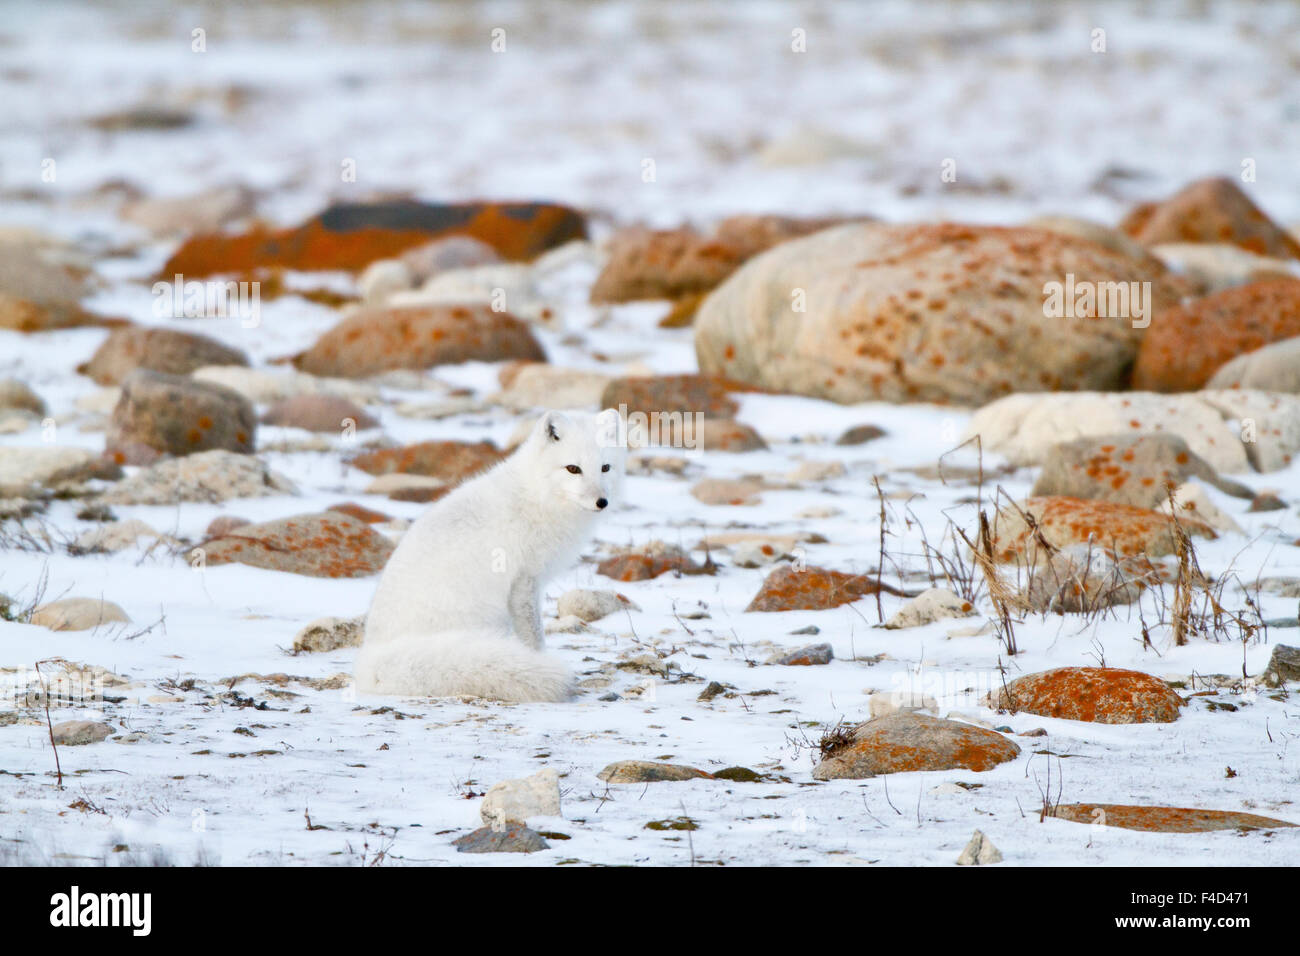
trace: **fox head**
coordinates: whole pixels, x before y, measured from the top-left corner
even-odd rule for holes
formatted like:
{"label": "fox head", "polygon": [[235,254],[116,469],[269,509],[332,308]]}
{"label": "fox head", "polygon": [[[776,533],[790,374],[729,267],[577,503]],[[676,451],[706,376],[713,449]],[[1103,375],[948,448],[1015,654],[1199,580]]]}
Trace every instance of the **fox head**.
{"label": "fox head", "polygon": [[533,478],[540,479],[544,495],[596,513],[607,508],[620,487],[624,468],[625,450],[620,441],[618,411],[609,409],[594,416],[548,412],[537,422],[528,440],[532,453]]}

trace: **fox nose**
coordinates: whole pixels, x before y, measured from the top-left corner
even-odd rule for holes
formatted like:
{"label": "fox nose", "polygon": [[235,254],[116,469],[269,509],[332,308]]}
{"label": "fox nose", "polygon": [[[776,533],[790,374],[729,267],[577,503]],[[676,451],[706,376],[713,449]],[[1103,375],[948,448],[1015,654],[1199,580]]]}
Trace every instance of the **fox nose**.
{"label": "fox nose", "polygon": [[602,497],[602,498],[597,499],[596,504],[597,508],[602,510],[607,507],[608,503],[607,499]]}

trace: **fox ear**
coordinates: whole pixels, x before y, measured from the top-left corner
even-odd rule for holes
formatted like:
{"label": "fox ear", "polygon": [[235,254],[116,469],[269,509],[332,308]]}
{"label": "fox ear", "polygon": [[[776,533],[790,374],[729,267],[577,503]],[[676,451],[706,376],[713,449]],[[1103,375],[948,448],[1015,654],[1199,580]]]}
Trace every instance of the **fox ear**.
{"label": "fox ear", "polygon": [[548,411],[539,421],[537,427],[538,432],[549,441],[560,441],[564,427],[567,423],[567,419],[561,413],[554,411]]}

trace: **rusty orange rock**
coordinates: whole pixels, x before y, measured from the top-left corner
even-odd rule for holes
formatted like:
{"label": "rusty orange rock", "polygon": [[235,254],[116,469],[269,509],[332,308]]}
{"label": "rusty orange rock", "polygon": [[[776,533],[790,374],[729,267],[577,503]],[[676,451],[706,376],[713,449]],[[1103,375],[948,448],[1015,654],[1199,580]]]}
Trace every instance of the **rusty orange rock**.
{"label": "rusty orange rock", "polygon": [[395,548],[394,544],[363,521],[341,512],[331,511],[319,514],[308,514],[256,524],[242,525],[200,546],[207,564],[218,565],[235,562],[261,568],[318,577],[338,578],[367,576],[381,570]]}
{"label": "rusty orange rock", "polygon": [[1117,724],[1175,721],[1179,716],[1184,700],[1164,682],[1143,672],[1116,668],[1081,667],[1063,667],[1018,678],[991,696],[993,705],[1001,709],[1072,720]]}
{"label": "rusty orange rock", "polygon": [[1115,827],[1150,832],[1191,833],[1233,829],[1242,830],[1289,828],[1298,824],[1244,812],[1156,806],[1081,803],[1056,807],[1053,816],[1074,822]]}
{"label": "rusty orange rock", "polygon": [[452,484],[462,481],[494,465],[505,457],[505,453],[488,441],[472,443],[447,440],[423,442],[406,446],[363,453],[350,460],[349,464],[372,475],[378,476],[396,473],[423,475],[440,478]]}
{"label": "rusty orange rock", "polygon": [[1300,244],[1284,230],[1269,219],[1231,179],[1221,177],[1203,179],[1190,184],[1166,200],[1138,205],[1119,225],[1122,230],[1145,244],[1185,242],[1230,243],[1257,254],[1285,258],[1300,258]]}
{"label": "rusty orange rock", "polygon": [[813,770],[813,777],[818,780],[866,778],[880,774],[920,771],[963,769],[982,772],[1017,757],[1021,752],[1018,746],[997,732],[964,723],[912,713],[896,713],[863,723],[854,728],[847,744],[831,751]]}
{"label": "rusty orange rock", "polygon": [[[774,612],[797,610],[823,610],[853,602],[877,592],[877,581],[869,575],[857,575],[815,567],[799,569],[792,565],[783,565],[770,573],[745,611]],[[903,596],[910,596],[886,583],[882,582],[878,589],[886,593]]]}
{"label": "rusty orange rock", "polygon": [[370,204],[334,205],[296,229],[278,230],[259,228],[240,235],[204,235],[191,238],[176,251],[160,272],[166,279],[178,273],[190,278],[221,274],[248,274],[261,269],[280,267],[303,271],[328,270],[358,271],[376,260],[392,257],[436,239],[451,236],[467,236],[490,244],[505,260],[526,261],[555,246],[586,236],[586,219],[573,208],[547,203],[494,203],[430,204],[407,200]]}
{"label": "rusty orange rock", "polygon": [[526,322],[504,312],[496,312],[484,304],[452,304],[442,305],[364,309],[348,317],[325,333],[313,346],[293,359],[293,364],[302,371],[321,376],[360,378],[393,369],[426,369],[438,365],[477,361],[493,362],[514,359],[545,361],[545,354]]}
{"label": "rusty orange rock", "polygon": [[1159,317],[1146,331],[1133,372],[1133,388],[1150,391],[1175,392],[1198,390],[1207,384],[1217,370],[1236,357],[1285,339],[1300,336],[1300,279],[1280,278],[1256,282],[1196,299]]}
{"label": "rusty orange rock", "polygon": [[[1033,518],[1043,538],[1053,547],[1063,549],[1082,544],[1090,544],[1116,557],[1148,556],[1157,557],[1176,552],[1176,526],[1173,518],[1160,512],[1115,502],[1083,499],[1066,496],[1029,497],[1015,508],[1007,506],[998,513],[993,543],[995,561],[1004,562],[1018,561],[1036,548],[1034,534],[1020,511]],[[1178,522],[1189,536],[1217,537],[1208,525],[1183,515]]]}

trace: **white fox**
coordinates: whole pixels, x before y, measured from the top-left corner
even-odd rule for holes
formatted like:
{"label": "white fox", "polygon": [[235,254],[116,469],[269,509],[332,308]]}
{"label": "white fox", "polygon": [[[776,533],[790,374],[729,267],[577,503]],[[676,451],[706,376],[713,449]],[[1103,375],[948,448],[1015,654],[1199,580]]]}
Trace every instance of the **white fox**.
{"label": "white fox", "polygon": [[572,677],[563,664],[544,655],[539,603],[540,584],[575,559],[596,516],[617,491],[623,472],[624,449],[620,440],[618,411],[608,410],[595,416],[546,412],[512,456],[455,489],[414,522],[387,563],[370,608],[355,669],[358,689],[363,692],[419,696],[468,695],[510,701],[560,701],[572,695]]}

